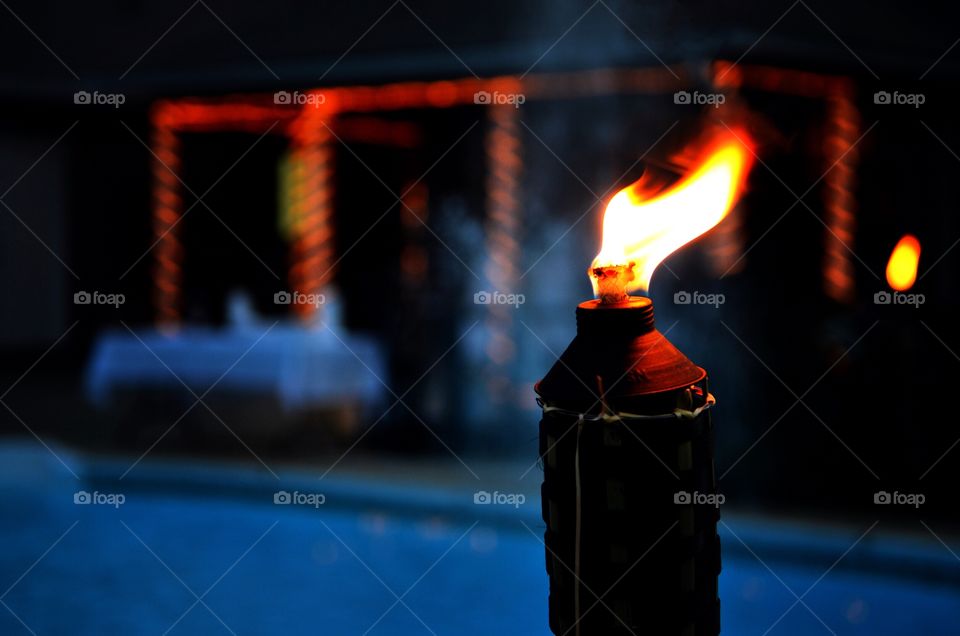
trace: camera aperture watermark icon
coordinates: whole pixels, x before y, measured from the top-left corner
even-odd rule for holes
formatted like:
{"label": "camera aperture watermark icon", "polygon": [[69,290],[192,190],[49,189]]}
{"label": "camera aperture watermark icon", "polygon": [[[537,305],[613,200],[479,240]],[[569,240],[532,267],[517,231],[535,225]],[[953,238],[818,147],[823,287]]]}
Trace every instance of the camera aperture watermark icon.
{"label": "camera aperture watermark icon", "polygon": [[305,293],[297,291],[292,292],[284,291],[279,291],[274,294],[274,303],[278,305],[308,305],[316,307],[325,304],[326,300],[325,295],[321,293]]}
{"label": "camera aperture watermark icon", "polygon": [[718,508],[725,503],[726,499],[724,494],[718,493],[702,493],[698,491],[691,492],[683,491],[679,491],[674,494],[674,503],[678,505],[709,505]]}
{"label": "camera aperture watermark icon", "polygon": [[518,508],[526,502],[526,498],[524,494],[520,493],[502,493],[496,490],[492,493],[482,490],[474,493],[473,498],[474,504],[479,505],[511,505]]}
{"label": "camera aperture watermark icon", "polygon": [[326,103],[326,94],[314,92],[288,91],[278,91],[274,93],[273,100],[276,105],[297,105],[302,106],[309,105],[318,108]]}
{"label": "camera aperture watermark icon", "polygon": [[311,506],[316,509],[325,503],[326,499],[325,495],[321,493],[306,493],[298,491],[288,492],[290,491],[281,490],[274,493],[273,498],[274,505],[292,505]]}
{"label": "camera aperture watermark icon", "polygon": [[881,305],[908,305],[917,308],[925,303],[925,295],[921,293],[906,293],[897,291],[891,292],[883,290],[874,293],[874,304]]}
{"label": "camera aperture watermark icon", "polygon": [[496,91],[491,92],[487,91],[477,91],[474,95],[474,103],[481,105],[510,105],[518,108],[525,103],[526,99],[525,95],[521,93],[507,93]]}
{"label": "camera aperture watermark icon", "polygon": [[118,108],[126,102],[126,96],[122,93],[102,93],[98,91],[89,92],[81,90],[74,93],[73,98],[74,104],[81,105],[106,105]]}
{"label": "camera aperture watermark icon", "polygon": [[874,504],[881,505],[906,505],[918,508],[925,503],[926,499],[925,495],[921,493],[902,493],[898,491],[891,492],[883,491],[874,492]]}
{"label": "camera aperture watermark icon", "polygon": [[888,92],[890,91],[876,91],[873,100],[876,105],[903,105],[912,106],[917,109],[926,102],[926,96],[922,93],[902,93],[898,91]]}
{"label": "camera aperture watermark icon", "polygon": [[673,98],[675,104],[682,105],[694,105],[701,106],[708,105],[717,108],[726,102],[726,96],[722,93],[705,93],[698,91],[685,91],[681,90],[674,93]]}
{"label": "camera aperture watermark icon", "polygon": [[720,305],[725,304],[725,295],[721,293],[704,293],[697,291],[691,292],[683,290],[674,293],[674,303],[678,305],[708,305],[718,309]]}
{"label": "camera aperture watermark icon", "polygon": [[96,291],[91,292],[83,291],[79,291],[74,294],[73,299],[74,304],[79,305],[102,305],[111,306],[118,308],[125,303],[125,295],[121,293],[108,293]]}
{"label": "camera aperture watermark icon", "polygon": [[506,293],[495,291],[488,291],[482,290],[475,293],[473,299],[475,305],[508,305],[518,309],[520,305],[525,304],[525,295],[518,293]]}
{"label": "camera aperture watermark icon", "polygon": [[75,505],[108,505],[118,509],[122,505],[125,503],[126,499],[125,495],[121,493],[102,493],[98,491],[90,492],[81,490],[73,493],[73,501]]}

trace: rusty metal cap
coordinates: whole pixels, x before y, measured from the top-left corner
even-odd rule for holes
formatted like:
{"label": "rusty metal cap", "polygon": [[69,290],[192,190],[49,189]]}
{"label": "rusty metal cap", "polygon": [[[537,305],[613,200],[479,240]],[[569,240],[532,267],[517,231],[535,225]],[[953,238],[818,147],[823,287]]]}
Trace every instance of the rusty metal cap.
{"label": "rusty metal cap", "polygon": [[585,411],[594,411],[599,408],[601,395],[610,406],[633,398],[680,391],[703,380],[707,373],[692,362],[667,340],[654,326],[653,302],[647,297],[631,297],[622,303],[602,304],[597,299],[581,303],[577,308],[577,335],[546,375],[535,387],[538,394],[546,401]]}

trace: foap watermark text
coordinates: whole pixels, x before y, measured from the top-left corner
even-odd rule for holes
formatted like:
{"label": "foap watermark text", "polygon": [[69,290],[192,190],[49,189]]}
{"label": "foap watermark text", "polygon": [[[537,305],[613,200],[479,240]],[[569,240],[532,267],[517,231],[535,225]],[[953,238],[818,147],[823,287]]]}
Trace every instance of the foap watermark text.
{"label": "foap watermark text", "polygon": [[274,504],[279,505],[295,505],[310,506],[318,508],[325,503],[326,499],[325,495],[321,493],[305,493],[298,491],[291,492],[282,490],[274,493],[273,498]]}
{"label": "foap watermark text", "polygon": [[925,303],[925,295],[918,293],[891,292],[883,290],[879,291],[874,294],[874,304],[881,305],[909,305],[916,308]]}
{"label": "foap watermark text", "polygon": [[280,305],[311,305],[317,307],[325,303],[325,295],[321,293],[304,293],[297,291],[292,292],[284,291],[279,291],[274,294],[274,303]]}
{"label": "foap watermark text", "polygon": [[323,93],[292,91],[294,92],[284,91],[279,91],[274,93],[274,103],[280,105],[298,105],[302,106],[307,105],[317,108],[326,103],[326,97]]}
{"label": "foap watermark text", "polygon": [[506,293],[495,291],[479,291],[474,294],[474,304],[481,305],[509,305],[517,308],[525,303],[525,294]]}
{"label": "foap watermark text", "polygon": [[898,491],[891,492],[883,491],[874,492],[874,503],[878,505],[906,505],[918,508],[925,503],[926,499],[925,495],[921,493],[902,493]]}
{"label": "foap watermark text", "polygon": [[698,491],[690,492],[684,491],[674,492],[674,503],[678,505],[710,505],[716,507],[725,504],[725,495],[718,493],[702,493]]}
{"label": "foap watermark text", "polygon": [[121,293],[107,293],[96,291],[91,292],[83,291],[79,291],[74,294],[73,300],[75,305],[107,305],[116,308],[125,303],[125,295]]}
{"label": "foap watermark text", "polygon": [[709,305],[717,308],[725,303],[725,295],[721,293],[704,293],[697,291],[690,292],[682,290],[674,293],[674,303],[680,305]]}
{"label": "foap watermark text", "polygon": [[490,492],[481,490],[474,493],[473,499],[475,504],[480,505],[511,505],[518,508],[525,503],[526,499],[525,495],[521,493],[502,493],[498,491]]}
{"label": "foap watermark text", "polygon": [[122,93],[102,93],[98,91],[89,92],[87,91],[76,91],[73,97],[75,105],[109,105],[118,108],[126,102],[126,96]]}
{"label": "foap watermark text", "polygon": [[118,508],[125,503],[125,495],[121,493],[102,493],[98,491],[91,492],[83,491],[76,491],[73,496],[73,502],[77,505],[109,505]]}
{"label": "foap watermark text", "polygon": [[898,91],[889,92],[887,91],[879,91],[874,94],[874,103],[880,105],[906,105],[918,108],[925,103],[926,99],[925,95],[921,93],[902,93]]}
{"label": "foap watermark text", "polygon": [[505,93],[497,91],[490,92],[486,91],[479,91],[474,94],[474,103],[482,105],[511,105],[518,109],[526,100],[525,94],[520,93]]}
{"label": "foap watermark text", "polygon": [[709,105],[716,108],[725,103],[726,99],[724,93],[704,93],[697,91],[690,92],[688,91],[676,91],[673,96],[675,104],[686,105]]}

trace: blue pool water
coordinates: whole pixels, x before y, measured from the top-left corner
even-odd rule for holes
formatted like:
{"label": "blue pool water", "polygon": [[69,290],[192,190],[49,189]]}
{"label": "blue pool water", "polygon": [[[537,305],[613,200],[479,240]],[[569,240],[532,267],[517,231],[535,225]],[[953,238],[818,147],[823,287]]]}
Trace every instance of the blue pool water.
{"label": "blue pool water", "polygon": [[[0,490],[3,547],[0,558],[0,634],[368,634],[547,635],[547,583],[535,500],[511,512],[455,503],[463,498],[366,482],[323,480],[328,501],[319,507],[273,505],[271,494],[277,481],[251,477],[247,470],[225,469],[215,473],[164,479],[169,470],[143,469],[138,479],[124,479],[122,506],[73,504],[75,490],[111,492],[101,477],[111,469],[87,465],[78,479],[35,453],[4,453]],[[827,533],[821,542],[802,530],[793,533],[823,553],[823,559],[787,559],[794,545],[789,526],[768,528],[728,514],[724,534],[725,558],[721,586],[724,634],[819,635],[960,634],[960,587],[949,581],[951,568],[960,566],[948,552],[923,549],[914,554],[947,577],[940,583],[840,566],[821,576],[860,534]],[[855,565],[864,554],[889,552],[910,563],[912,548],[878,543],[868,536],[842,560]],[[746,550],[730,531],[756,551],[766,566]],[[284,484],[292,488],[321,483],[312,479]],[[800,604],[787,588],[802,596],[813,585]]]}

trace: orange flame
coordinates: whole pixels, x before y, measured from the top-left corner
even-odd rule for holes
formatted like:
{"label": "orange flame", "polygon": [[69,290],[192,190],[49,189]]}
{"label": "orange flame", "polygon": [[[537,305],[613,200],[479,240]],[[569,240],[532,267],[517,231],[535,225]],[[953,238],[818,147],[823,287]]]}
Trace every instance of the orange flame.
{"label": "orange flame", "polygon": [[905,291],[911,288],[916,280],[921,247],[917,238],[907,233],[896,244],[891,254],[886,270],[886,276],[889,286],[896,291]]}
{"label": "orange flame", "polygon": [[[684,153],[695,157],[691,170],[682,180],[661,193],[646,175],[636,182],[615,194],[607,205],[603,216],[601,249],[590,269],[613,266],[630,266],[634,274],[625,291],[648,291],[651,277],[657,266],[672,253],[717,225],[731,210],[743,189],[752,161],[753,153],[746,134],[726,131],[703,146]],[[595,295],[599,295],[599,286],[596,278],[591,276]]]}

